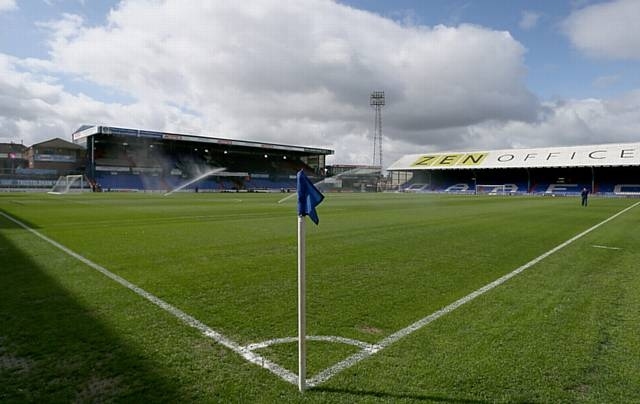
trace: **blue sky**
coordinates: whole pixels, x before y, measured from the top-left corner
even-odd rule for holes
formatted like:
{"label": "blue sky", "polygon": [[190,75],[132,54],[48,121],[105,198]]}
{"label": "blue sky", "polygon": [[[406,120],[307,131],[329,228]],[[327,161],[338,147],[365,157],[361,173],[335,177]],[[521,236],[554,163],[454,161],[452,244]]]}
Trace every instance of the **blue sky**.
{"label": "blue sky", "polygon": [[109,10],[118,3],[114,1],[89,1],[67,0],[54,0],[48,1],[36,0],[21,1],[17,0],[15,9],[0,14],[1,23],[0,28],[0,49],[4,52],[20,57],[35,57],[42,58],[46,57],[47,51],[46,41],[47,37],[44,31],[38,27],[38,23],[58,19],[64,13],[73,13],[85,17],[90,24],[100,24],[105,22]]}
{"label": "blue sky", "polygon": [[367,98],[373,90],[386,90],[388,103],[383,112],[386,164],[403,154],[417,151],[542,146],[637,141],[640,133],[640,31],[640,2],[633,0],[513,1],[499,0],[407,0],[385,1],[267,0],[235,2],[185,1],[0,0],[0,140],[30,143],[53,137],[69,138],[71,132],[85,122],[235,138],[328,147],[336,150],[335,163],[369,163],[373,116]]}

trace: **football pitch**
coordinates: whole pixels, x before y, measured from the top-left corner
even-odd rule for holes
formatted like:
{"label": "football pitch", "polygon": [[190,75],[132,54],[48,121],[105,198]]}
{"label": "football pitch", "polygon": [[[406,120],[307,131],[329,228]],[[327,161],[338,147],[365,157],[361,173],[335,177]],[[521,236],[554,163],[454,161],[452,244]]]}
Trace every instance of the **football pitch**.
{"label": "football pitch", "polygon": [[637,199],[591,198],[589,207],[581,208],[579,198],[420,195],[412,194],[329,194],[319,207],[320,225],[307,224],[307,377],[311,388],[302,395],[297,389],[297,254],[295,197],[278,204],[283,194],[121,194],[113,193],[64,195],[0,193],[0,402],[102,401],[227,402],[639,402],[640,398],[640,211]]}

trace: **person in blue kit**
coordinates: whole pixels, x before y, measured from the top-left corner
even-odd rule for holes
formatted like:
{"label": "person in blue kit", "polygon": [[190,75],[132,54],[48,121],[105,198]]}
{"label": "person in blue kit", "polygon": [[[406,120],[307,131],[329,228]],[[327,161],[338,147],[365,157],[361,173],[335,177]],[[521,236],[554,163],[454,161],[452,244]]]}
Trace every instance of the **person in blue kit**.
{"label": "person in blue kit", "polygon": [[588,204],[588,196],[589,192],[587,188],[585,186],[581,192],[581,205],[586,207]]}

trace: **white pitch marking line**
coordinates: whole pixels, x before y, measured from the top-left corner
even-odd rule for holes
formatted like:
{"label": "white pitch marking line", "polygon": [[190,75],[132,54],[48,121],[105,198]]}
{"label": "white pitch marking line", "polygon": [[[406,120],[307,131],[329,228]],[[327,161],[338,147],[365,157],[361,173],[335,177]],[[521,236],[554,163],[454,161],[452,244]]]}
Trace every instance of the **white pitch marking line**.
{"label": "white pitch marking line", "polygon": [[592,247],[597,248],[605,249],[616,250],[620,250],[623,249],[618,247],[614,247],[599,245],[592,245]]}
{"label": "white pitch marking line", "polygon": [[308,387],[313,387],[325,382],[340,372],[352,366],[425,326],[435,320],[451,312],[496,287],[500,285],[551,255],[598,228],[640,204],[639,201],[597,224],[573,237],[509,273],[482,287],[462,298],[439,310],[392,334],[375,344],[378,349],[369,351],[363,350],[326,369],[310,379],[307,383]]}
{"label": "white pitch marking line", "polygon": [[[371,350],[376,349],[376,345],[357,340],[347,338],[338,336],[306,336],[306,340],[313,341],[319,341],[337,343],[341,343],[356,346],[366,350]],[[251,351],[264,348],[273,345],[288,343],[293,343],[298,341],[298,337],[286,337],[284,338],[273,339],[248,345],[244,347]]]}
{"label": "white pitch marking line", "polygon": [[279,204],[286,201],[291,198],[295,195],[298,195],[295,193],[293,193],[281,199],[277,202]]}
{"label": "white pitch marking line", "polygon": [[170,304],[101,266],[80,255],[61,244],[35,230],[18,220],[0,211],[0,215],[30,232],[55,247],[99,272],[173,315],[187,325],[196,329],[206,336],[212,339],[242,356],[246,360],[270,371],[284,380],[292,384],[296,385],[298,381],[297,375],[292,372],[238,344],[222,334],[214,330],[198,320]]}

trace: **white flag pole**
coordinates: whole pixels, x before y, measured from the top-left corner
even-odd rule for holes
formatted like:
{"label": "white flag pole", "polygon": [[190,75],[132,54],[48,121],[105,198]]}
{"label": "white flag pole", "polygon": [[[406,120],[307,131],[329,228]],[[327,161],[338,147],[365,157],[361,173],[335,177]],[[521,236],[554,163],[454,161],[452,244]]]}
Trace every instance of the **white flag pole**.
{"label": "white flag pole", "polygon": [[306,385],[306,346],[305,342],[306,337],[305,322],[305,218],[302,216],[298,216],[298,336],[299,340],[298,353],[299,358],[298,371],[299,376],[298,385],[300,392],[304,392]]}

